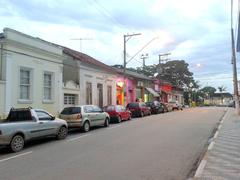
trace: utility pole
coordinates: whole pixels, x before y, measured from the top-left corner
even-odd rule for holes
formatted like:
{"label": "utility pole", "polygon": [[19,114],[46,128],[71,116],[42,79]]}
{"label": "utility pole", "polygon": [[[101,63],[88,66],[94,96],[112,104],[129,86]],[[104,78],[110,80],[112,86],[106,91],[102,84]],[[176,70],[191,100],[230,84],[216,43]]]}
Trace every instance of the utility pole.
{"label": "utility pole", "polygon": [[[163,54],[159,54],[159,73],[163,73],[162,64],[163,62],[167,62],[169,60],[168,56],[172,54],[170,53],[165,53]],[[162,57],[167,57],[163,59]]]}
{"label": "utility pole", "polygon": [[92,40],[92,38],[74,38],[70,40],[76,40],[80,42],[80,49],[79,49],[81,53],[82,51],[82,41],[85,40]]}
{"label": "utility pole", "polygon": [[[141,33],[136,33],[134,34],[130,34],[124,35],[124,49],[123,54],[124,52],[124,61],[123,65],[124,67],[123,71],[124,81],[124,87],[123,85],[124,89],[124,92],[126,91],[126,81],[125,83],[126,75],[126,63],[127,65],[126,58],[126,44],[129,39],[131,39],[131,37],[139,35],[141,35]],[[125,99],[124,100],[124,104],[126,102]],[[125,94],[124,93],[124,99],[125,98]]]}
{"label": "utility pole", "polygon": [[126,66],[127,62],[126,61],[126,44],[129,39],[134,36],[141,35],[141,33],[136,33],[138,34],[130,34],[124,35],[124,77],[125,79]]}
{"label": "utility pole", "polygon": [[143,54],[142,53],[141,58],[143,61],[143,69],[146,65],[145,64],[145,59],[149,58],[148,57],[148,54]]}
{"label": "utility pole", "polygon": [[233,0],[231,0],[231,36],[232,52],[232,56],[233,72],[233,79],[234,93],[235,105],[235,109],[237,114],[240,115],[239,105],[238,88],[237,71],[236,59],[235,44],[234,38],[233,21]]}

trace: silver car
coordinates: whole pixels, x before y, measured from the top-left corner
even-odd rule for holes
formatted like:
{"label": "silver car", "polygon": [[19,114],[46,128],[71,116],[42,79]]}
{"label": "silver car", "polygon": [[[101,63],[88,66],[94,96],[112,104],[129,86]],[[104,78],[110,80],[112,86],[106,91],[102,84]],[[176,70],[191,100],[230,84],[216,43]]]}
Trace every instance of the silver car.
{"label": "silver car", "polygon": [[0,145],[8,145],[13,152],[17,152],[23,149],[25,142],[33,139],[48,136],[55,136],[59,139],[63,139],[66,138],[68,131],[68,127],[66,121],[56,118],[45,111],[40,109],[24,108],[14,109],[12,108],[9,113],[8,118],[0,122]]}
{"label": "silver car", "polygon": [[96,126],[103,125],[106,127],[108,127],[110,118],[108,113],[104,112],[103,111],[102,109],[97,106],[93,105],[83,105],[81,106],[67,107],[62,110],[59,117],[67,121],[69,129],[70,128],[81,128],[85,132],[89,131],[92,126]]}

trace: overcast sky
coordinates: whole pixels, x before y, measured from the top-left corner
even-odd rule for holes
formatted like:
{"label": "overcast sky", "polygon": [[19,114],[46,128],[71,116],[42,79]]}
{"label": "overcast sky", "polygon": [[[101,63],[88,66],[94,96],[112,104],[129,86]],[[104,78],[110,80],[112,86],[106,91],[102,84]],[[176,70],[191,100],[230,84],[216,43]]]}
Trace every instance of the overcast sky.
{"label": "overcast sky", "polygon": [[[137,67],[142,66],[140,56],[147,53],[149,57],[146,61],[147,65],[158,63],[158,55],[164,53],[172,53],[169,57],[171,60],[182,59],[189,63],[190,70],[194,73],[194,78],[199,81],[202,86],[210,85],[216,87],[223,85],[227,87],[227,91],[232,92],[232,68],[231,61],[230,14],[230,0],[130,0],[112,1],[106,0],[20,0],[0,0],[0,28],[2,32],[4,27],[8,27],[36,37],[81,51],[109,65],[119,64],[123,64],[123,34],[141,33],[141,35],[132,37],[127,43],[127,60],[133,56],[141,49],[145,47],[136,57],[127,64],[127,67]],[[237,0],[234,0],[234,22],[237,22]],[[81,47],[79,40],[72,40],[80,38],[87,39],[81,41]]]}

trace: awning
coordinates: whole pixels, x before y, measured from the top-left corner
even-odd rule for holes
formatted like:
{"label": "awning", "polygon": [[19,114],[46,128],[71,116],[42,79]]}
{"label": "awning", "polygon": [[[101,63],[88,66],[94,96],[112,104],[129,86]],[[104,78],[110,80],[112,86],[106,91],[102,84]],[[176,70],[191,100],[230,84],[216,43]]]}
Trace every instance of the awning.
{"label": "awning", "polygon": [[145,89],[155,97],[159,97],[160,96],[156,91],[151,88],[145,87]]}

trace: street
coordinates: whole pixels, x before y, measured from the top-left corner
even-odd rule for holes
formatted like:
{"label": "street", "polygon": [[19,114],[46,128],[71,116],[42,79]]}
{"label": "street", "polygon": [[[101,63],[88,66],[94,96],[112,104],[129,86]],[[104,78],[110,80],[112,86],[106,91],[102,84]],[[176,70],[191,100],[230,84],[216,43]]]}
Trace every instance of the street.
{"label": "street", "polygon": [[51,180],[55,179],[62,180],[125,180],[162,180],[182,180],[186,179],[194,164],[203,151],[206,144],[213,130],[224,113],[224,108],[211,107],[209,108],[204,107],[202,108],[191,108],[173,112],[149,116],[142,118],[137,118],[118,124],[113,124],[106,128],[103,127],[94,129],[88,133],[83,133],[75,130],[71,132],[66,140],[60,141],[56,141],[51,139],[33,142],[29,143],[24,150],[18,153],[9,153],[4,150],[0,150],[0,169],[1,179],[6,180]]}

